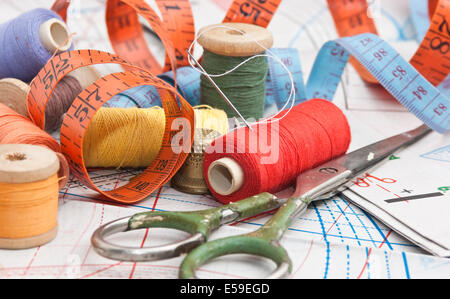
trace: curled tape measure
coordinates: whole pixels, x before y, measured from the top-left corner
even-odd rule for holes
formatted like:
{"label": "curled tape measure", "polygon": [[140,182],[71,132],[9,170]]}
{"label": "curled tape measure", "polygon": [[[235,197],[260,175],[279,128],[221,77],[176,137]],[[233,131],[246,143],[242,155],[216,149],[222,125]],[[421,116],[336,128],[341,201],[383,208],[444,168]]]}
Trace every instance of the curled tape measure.
{"label": "curled tape measure", "polygon": [[414,29],[416,33],[416,39],[420,44],[424,38],[430,25],[429,8],[429,3],[432,3],[425,0],[410,0],[410,7],[411,19]]}
{"label": "curled tape measure", "polygon": [[[137,66],[158,74],[166,70],[175,69],[177,65],[186,65],[187,62],[184,52],[192,42],[195,31],[189,0],[177,0],[169,1],[157,0],[158,6],[161,10],[164,19],[164,23],[152,8],[142,0],[106,0],[106,23],[111,43],[116,54]],[[160,39],[164,46],[166,51],[166,57],[164,69],[161,67],[150,51],[145,40],[142,27],[138,15],[144,17]],[[65,20],[67,19],[67,10],[70,4],[71,0],[56,0],[52,8],[55,11]]]}
{"label": "curled tape measure", "polygon": [[[446,79],[450,71],[450,20],[448,19],[450,15],[450,0],[444,0],[436,1],[429,1],[429,11],[431,18],[430,26],[424,37],[422,42],[410,62],[432,85],[437,86]],[[337,31],[341,37],[353,36],[364,33],[372,33],[378,35],[373,18],[368,16],[369,7],[366,0],[355,0],[351,1],[343,0],[327,0],[329,8],[334,20]],[[369,76],[365,68],[353,61],[353,64],[359,73],[366,81],[375,82],[373,77]],[[373,55],[375,55],[380,59],[385,55],[381,52]]]}
{"label": "curled tape measure", "polygon": [[[133,203],[145,198],[171,178],[181,166],[187,156],[193,141],[179,140],[178,144],[172,141],[173,137],[180,132],[180,128],[188,131],[181,139],[187,136],[194,136],[194,112],[192,108],[175,89],[164,81],[120,58],[110,53],[88,50],[61,53],[50,60],[31,83],[28,98],[28,110],[31,118],[39,127],[43,128],[45,124],[45,108],[50,96],[58,82],[70,72],[84,66],[96,64],[115,63],[128,67],[134,67],[135,71],[124,72],[112,74],[99,79],[83,91],[74,101],[67,113],[62,124],[60,137],[62,151],[69,161],[72,173],[84,184],[109,199],[125,203]],[[157,87],[166,116],[166,125],[161,149],[157,157],[147,169],[126,185],[111,191],[103,191],[96,187],[90,179],[83,160],[83,139],[87,129],[96,111],[107,101],[116,94],[139,85],[151,85]]]}
{"label": "curled tape measure", "polygon": [[386,42],[374,34],[362,34],[352,37],[343,38],[326,43],[320,51],[307,84],[307,93],[309,98],[317,97],[332,99],[341,77],[344,68],[351,54],[365,69],[402,104],[430,127],[440,133],[444,133],[450,130],[450,101],[435,87],[429,82],[409,63],[405,60]]}
{"label": "curled tape measure", "polygon": [[[158,74],[176,68],[173,66],[185,66],[189,65],[186,51],[192,43],[195,37],[195,29],[193,16],[189,0],[155,0],[163,18],[162,22],[151,7],[146,4],[144,0],[106,0],[106,23],[111,43],[116,54],[136,65]],[[266,27],[269,23],[282,0],[235,0],[226,14],[224,22],[235,22],[250,23]],[[151,53],[145,40],[142,27],[138,19],[138,15],[145,17],[151,27],[160,38],[166,48],[166,61],[163,69]],[[51,8],[67,21],[67,11],[71,0],[56,0]],[[173,44],[173,51],[168,51],[168,43]],[[164,35],[163,31],[169,33]]]}
{"label": "curled tape measure", "polygon": [[249,23],[264,27],[268,26],[281,1],[282,0],[235,0],[231,5],[224,18],[223,22],[228,22]]}

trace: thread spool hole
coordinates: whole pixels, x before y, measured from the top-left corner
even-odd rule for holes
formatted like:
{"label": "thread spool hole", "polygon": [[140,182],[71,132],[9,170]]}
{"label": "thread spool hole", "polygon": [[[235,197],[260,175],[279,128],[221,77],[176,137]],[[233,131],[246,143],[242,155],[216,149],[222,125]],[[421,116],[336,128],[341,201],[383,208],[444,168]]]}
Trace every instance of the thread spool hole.
{"label": "thread spool hole", "polygon": [[242,187],[244,180],[244,175],[243,171],[241,167],[235,160],[228,158],[223,158],[213,162],[208,169],[208,174],[209,182],[213,190],[219,194],[227,196],[237,191]]}
{"label": "thread spool hole", "polygon": [[212,168],[210,173],[210,177],[214,177],[214,186],[213,186],[216,192],[220,194],[225,194],[229,193],[230,190],[233,184],[233,182],[232,184],[233,179],[232,175],[228,169],[228,168],[222,165],[218,164],[219,165],[216,165]]}
{"label": "thread spool hole", "polygon": [[234,35],[240,35],[240,36],[244,35],[245,31],[241,30],[242,31],[233,30],[229,30],[228,29],[227,34]]}
{"label": "thread spool hole", "polygon": [[27,159],[27,158],[26,154],[22,153],[21,153],[15,152],[17,153],[6,154],[6,159],[10,161],[22,161]]}
{"label": "thread spool hole", "polygon": [[50,29],[51,37],[52,37],[56,45],[61,46],[59,47],[65,48],[67,42],[68,44],[68,40],[69,36],[68,33],[66,29],[61,23],[58,22],[51,24]]}

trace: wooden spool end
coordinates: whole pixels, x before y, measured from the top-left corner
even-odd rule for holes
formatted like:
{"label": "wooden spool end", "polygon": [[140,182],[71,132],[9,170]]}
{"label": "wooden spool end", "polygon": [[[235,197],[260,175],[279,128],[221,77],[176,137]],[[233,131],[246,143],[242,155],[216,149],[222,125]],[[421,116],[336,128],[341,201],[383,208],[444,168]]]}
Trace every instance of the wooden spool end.
{"label": "wooden spool end", "polygon": [[273,45],[273,37],[270,31],[265,28],[251,24],[239,23],[224,23],[222,24],[212,25],[202,28],[199,33],[198,42],[203,48],[211,52],[219,55],[237,57],[247,57],[263,53]]}
{"label": "wooden spool end", "polygon": [[13,78],[6,78],[0,80],[0,103],[4,104],[18,113],[26,117],[27,115],[27,94],[29,90],[29,86],[25,83],[20,80]]}
{"label": "wooden spool end", "polygon": [[73,71],[68,74],[68,75],[77,79],[83,89],[85,89],[90,86],[90,85],[96,81],[101,78],[101,76],[97,69],[93,66],[86,66],[81,68],[80,68]]}
{"label": "wooden spool end", "polygon": [[[36,227],[30,227],[28,232],[22,232],[26,237],[21,236],[16,238],[10,234],[6,229],[0,235],[0,248],[7,249],[20,249],[31,248],[42,245],[52,240],[56,235],[57,231],[56,218],[57,218],[58,190],[57,184],[55,184],[54,193],[55,196],[41,205],[38,203],[31,204],[33,200],[29,194],[16,199],[24,204],[18,205],[5,196],[0,197],[0,225],[2,220],[8,222],[1,225],[11,225],[18,221],[30,221],[30,223],[41,224],[40,219],[48,219],[53,218],[47,223],[55,223],[44,231],[35,232]],[[58,157],[54,152],[46,148],[39,146],[23,144],[4,144],[0,146],[0,182],[4,187],[8,184],[27,187],[24,184],[40,182],[48,179],[55,175],[59,170],[60,164]],[[29,200],[30,204],[26,204]]]}
{"label": "wooden spool end", "polygon": [[41,42],[44,47],[48,52],[52,54],[59,48],[59,51],[63,52],[68,50],[71,48],[72,42],[69,31],[66,24],[62,21],[55,18],[53,18],[48,20],[41,25],[39,29],[39,37]]}
{"label": "wooden spool end", "polygon": [[2,144],[0,147],[0,182],[5,183],[28,183],[40,181],[47,179],[57,173],[60,164],[58,158],[54,152],[46,148],[40,146],[24,144]]}

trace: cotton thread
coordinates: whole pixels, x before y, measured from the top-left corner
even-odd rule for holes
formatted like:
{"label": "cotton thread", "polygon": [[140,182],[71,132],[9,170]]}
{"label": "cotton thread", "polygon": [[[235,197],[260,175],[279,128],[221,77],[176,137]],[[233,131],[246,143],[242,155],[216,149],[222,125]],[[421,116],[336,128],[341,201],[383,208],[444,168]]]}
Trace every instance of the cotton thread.
{"label": "cotton thread", "polygon": [[37,74],[40,70],[51,57],[52,53],[44,46],[39,33],[41,26],[47,21],[53,19],[62,20],[54,11],[38,8],[25,13],[5,23],[0,25],[0,78],[16,78],[29,83]]}
{"label": "cotton thread", "polygon": [[0,248],[18,249],[35,247],[46,243],[56,235],[58,198],[58,177],[56,173],[59,167],[59,162],[55,153],[48,149],[38,146],[19,144],[0,145]]}
{"label": "cotton thread", "polygon": [[[64,113],[68,110],[76,97],[83,89],[79,81],[75,78],[71,76],[66,76],[59,82],[52,94],[47,105],[45,114],[46,118],[45,130],[48,132],[54,132],[60,127]],[[20,80],[12,78],[7,78],[0,80],[0,102],[22,115],[27,117],[27,94],[29,90],[29,86]]]}
{"label": "cotton thread", "polygon": [[[267,60],[257,55],[263,53],[265,48],[273,46],[273,38],[271,33],[264,28],[250,24],[228,23],[229,29],[224,29],[225,26],[213,25],[202,29],[196,39],[204,49],[204,54],[201,64],[205,71],[201,76],[200,91],[201,89],[200,99],[202,104],[207,104],[225,110],[229,116],[237,116],[235,112],[217,91],[205,73],[213,77],[216,84],[232,103],[244,119],[259,119],[263,117],[265,104],[265,83],[269,67]],[[255,39],[258,43],[253,42],[248,36]]]}
{"label": "cotton thread", "polygon": [[60,180],[60,188],[64,187],[69,178],[69,166],[67,160],[61,152],[59,143],[50,135],[36,126],[27,118],[19,114],[5,105],[0,103],[0,144],[26,144],[42,146],[52,150],[56,153],[60,161],[60,169],[58,173]]}
{"label": "cotton thread", "polygon": [[1,221],[0,230],[0,238],[24,238],[47,232],[56,225],[56,212],[55,205],[58,201],[58,176],[55,174],[49,178],[38,182],[18,184],[0,183],[0,217]]}
{"label": "cotton thread", "polygon": [[[286,72],[291,82],[289,95],[284,105],[280,108],[280,112],[273,115],[268,118],[263,119],[257,122],[253,122],[253,124],[265,122],[264,123],[278,122],[286,117],[294,106],[296,101],[296,92],[295,81],[291,72],[284,62],[271,51],[267,48],[270,47],[272,42],[266,36],[265,40],[258,40],[258,36],[254,36],[248,35],[246,31],[241,28],[242,24],[236,23],[225,23],[217,25],[209,26],[201,30],[189,47],[188,52],[192,54],[194,46],[201,37],[208,32],[217,29],[228,30],[227,33],[232,34],[243,35],[245,38],[254,43],[254,45],[250,46],[255,52],[255,44],[260,49],[264,49],[267,54],[260,54],[249,57],[237,65],[223,73],[214,75],[204,71],[197,67],[195,65],[191,58],[188,56],[188,61],[191,67],[202,75],[207,75],[215,78],[227,75],[233,72],[240,67],[250,61],[259,57],[266,57],[274,60],[279,63]],[[230,47],[240,49],[235,45],[228,45],[228,47],[223,47],[224,45],[219,45],[219,47],[213,47],[221,51]]]}
{"label": "cotton thread", "polygon": [[[315,99],[295,106],[285,117],[276,123],[259,123],[254,126],[255,130],[251,131],[245,127],[234,131],[214,141],[210,148],[206,151],[203,170],[205,178],[213,196],[223,203],[233,202],[263,192],[278,192],[291,185],[297,176],[302,172],[343,154],[347,151],[351,139],[349,126],[345,116],[340,109],[327,100]],[[223,158],[229,158],[235,161],[241,168],[243,172],[243,185],[234,192],[228,195],[219,194],[211,183],[211,179],[208,175],[208,171],[212,163]],[[278,159],[273,163],[263,164],[263,159],[270,155],[269,151],[262,152],[263,148],[259,142],[257,149],[255,143],[248,140],[256,140],[260,142],[265,138],[270,141],[275,134],[279,136],[279,143],[270,144],[270,151],[279,150]]]}
{"label": "cotton thread", "polygon": [[[121,168],[122,167],[140,168],[147,167],[154,160],[160,150],[165,126],[165,121],[164,110],[160,107],[157,106],[145,109],[141,108],[101,108],[95,115],[86,133],[83,143],[83,150],[84,160],[87,167]],[[197,128],[205,128],[215,130],[222,134],[226,134],[228,130],[228,121],[226,113],[220,110],[205,106],[195,107],[195,120]]]}
{"label": "cotton thread", "polygon": [[[263,117],[265,105],[265,99],[266,87],[265,83],[269,66],[265,57],[258,57],[243,65],[231,74],[215,78],[215,82],[233,103],[242,116],[247,119],[251,118],[257,120]],[[202,65],[207,73],[214,74],[218,74],[223,73],[244,61],[247,57],[229,57],[215,54],[205,49]],[[200,83],[201,91],[201,103],[223,110],[229,115],[235,115],[234,111],[230,108],[210,82],[202,74]]]}

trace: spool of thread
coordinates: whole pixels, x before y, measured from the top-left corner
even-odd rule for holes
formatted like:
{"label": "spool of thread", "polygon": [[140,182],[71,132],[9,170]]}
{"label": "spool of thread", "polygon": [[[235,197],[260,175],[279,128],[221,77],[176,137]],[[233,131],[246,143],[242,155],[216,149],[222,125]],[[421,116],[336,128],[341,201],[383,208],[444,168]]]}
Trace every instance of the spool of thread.
{"label": "spool of thread", "polygon": [[[46,108],[46,117],[45,130],[48,132],[53,132],[60,128],[63,116],[70,107],[74,100],[79,94],[83,90],[100,77],[99,73],[94,68],[86,67],[73,72],[62,79],[55,88],[50,98]],[[27,94],[29,90],[29,86],[21,80],[13,78],[0,79],[0,102],[22,115],[27,117]]]}
{"label": "spool of thread", "polygon": [[[83,143],[83,155],[85,163],[87,167],[121,168],[122,167],[143,168],[148,166],[156,157],[160,149],[164,132],[165,124],[165,119],[164,110],[160,107],[156,106],[151,108],[101,108],[95,115],[86,133]],[[228,120],[225,112],[205,106],[200,106],[195,108],[195,120],[197,128],[205,128],[217,131],[222,134],[226,134],[228,130]]]}
{"label": "spool of thread", "polygon": [[0,102],[0,144],[28,144],[41,146],[53,150],[56,154],[60,162],[60,166],[58,174],[59,178],[59,184],[61,189],[65,186],[69,178],[69,166],[67,161],[63,154],[60,153],[60,146],[54,138],[33,124],[30,120],[14,111]]}
{"label": "spool of thread", "polygon": [[40,246],[50,241],[56,236],[57,230],[58,184],[57,172],[60,164],[54,152],[44,147],[24,144],[2,144],[0,148],[0,248],[7,249],[22,249]]}
{"label": "spool of thread", "polygon": [[29,85],[18,79],[12,78],[5,78],[0,80],[0,102],[18,113],[23,116],[27,116],[27,94],[29,90]]}
{"label": "spool of thread", "polygon": [[72,45],[69,31],[66,25],[56,13],[50,10],[38,8],[25,13],[5,23],[0,25],[0,78],[14,78],[19,79],[25,82],[30,82],[51,57],[58,48],[61,51],[66,51],[70,49]]}
{"label": "spool of thread", "polygon": [[[204,175],[211,192],[220,202],[227,203],[239,200],[264,192],[276,193],[293,184],[296,178],[300,173],[341,155],[347,151],[351,138],[349,125],[342,111],[328,100],[315,99],[295,106],[287,115],[276,123],[258,123],[251,132],[246,126],[215,140],[205,155],[204,166]],[[267,148],[262,144],[267,144],[271,146]],[[279,136],[278,141],[272,136]],[[272,142],[264,142],[264,139]]]}
{"label": "spool of thread", "polygon": [[[198,42],[204,49],[204,55],[202,61],[202,66],[208,74],[215,75],[224,73],[232,69],[250,57],[262,53],[273,44],[272,34],[265,28],[250,24],[234,23],[225,23],[221,26],[217,25],[208,26],[200,30]],[[269,66],[266,57],[256,57],[241,66],[229,74],[212,78],[245,119],[253,118],[257,120],[263,117],[265,104],[266,85],[265,84]],[[231,117],[237,116],[206,77],[201,75],[201,103],[223,110]]]}

